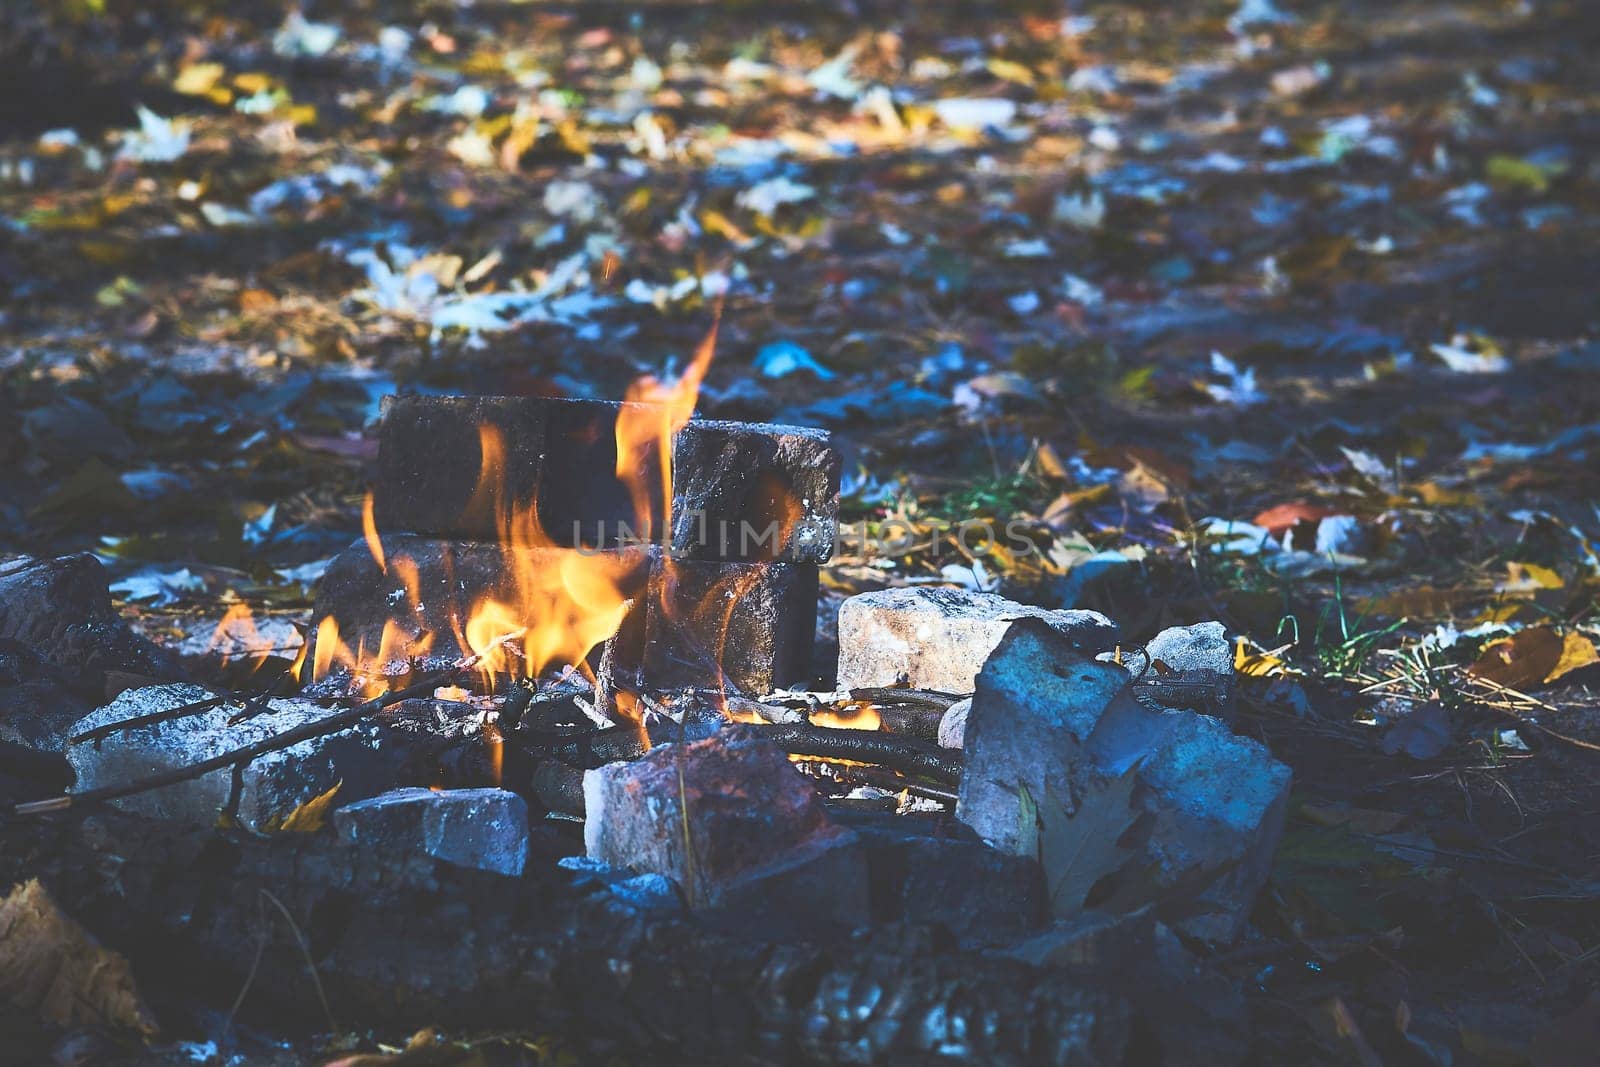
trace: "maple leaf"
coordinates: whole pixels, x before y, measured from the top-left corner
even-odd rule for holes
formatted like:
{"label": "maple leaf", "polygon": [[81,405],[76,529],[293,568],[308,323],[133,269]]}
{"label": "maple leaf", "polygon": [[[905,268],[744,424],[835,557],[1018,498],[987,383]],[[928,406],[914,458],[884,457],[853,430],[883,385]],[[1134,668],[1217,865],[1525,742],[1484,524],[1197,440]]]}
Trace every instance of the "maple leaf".
{"label": "maple leaf", "polygon": [[1043,804],[1036,802],[1024,785],[1019,785],[1019,827],[1023,847],[1034,852],[1044,869],[1052,914],[1059,919],[1081,911],[1090,892],[1104,878],[1124,868],[1135,851],[1118,843],[1122,836],[1140,816],[1132,801],[1137,782],[1135,765],[1117,777],[1109,778],[1101,789],[1086,796],[1075,813],[1069,813],[1062,802],[1047,791]]}

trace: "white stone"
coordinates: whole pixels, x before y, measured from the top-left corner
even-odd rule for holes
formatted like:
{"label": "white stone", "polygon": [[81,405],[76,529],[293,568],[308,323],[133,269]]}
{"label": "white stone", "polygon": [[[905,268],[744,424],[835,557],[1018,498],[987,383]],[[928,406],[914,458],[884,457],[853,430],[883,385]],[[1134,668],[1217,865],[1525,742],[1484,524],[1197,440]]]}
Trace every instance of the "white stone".
{"label": "white stone", "polygon": [[914,687],[960,694],[972,693],[978,671],[1014,621],[1025,618],[1040,619],[1090,653],[1113,647],[1117,638],[1116,624],[1096,611],[1052,610],[1015,602],[993,593],[938,587],[906,587],[859,594],[845,600],[839,610],[838,635],[840,649],[838,686],[842,689],[889,686],[904,682]]}

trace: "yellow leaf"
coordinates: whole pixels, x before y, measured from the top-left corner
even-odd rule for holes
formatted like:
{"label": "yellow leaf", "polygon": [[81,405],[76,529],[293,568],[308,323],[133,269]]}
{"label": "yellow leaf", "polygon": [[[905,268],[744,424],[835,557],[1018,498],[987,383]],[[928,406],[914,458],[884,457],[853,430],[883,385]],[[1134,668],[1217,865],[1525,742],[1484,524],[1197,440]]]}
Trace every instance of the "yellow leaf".
{"label": "yellow leaf", "polygon": [[988,71],[996,77],[1008,81],[1027,86],[1033,86],[1036,79],[1033,71],[1022,64],[1001,58],[990,58],[986,64]]}
{"label": "yellow leaf", "polygon": [[314,832],[320,830],[325,823],[328,812],[332,809],[334,799],[342,784],[342,779],[327,791],[306,801],[285,816],[273,829],[283,832]]}
{"label": "yellow leaf", "polygon": [[152,1036],[158,1031],[154,1018],[137,991],[127,959],[100,945],[79,923],[61,911],[36,878],[14,889],[0,904],[0,999],[22,1012],[64,1027],[110,1024]]}
{"label": "yellow leaf", "polygon": [[1591,640],[1579,633],[1573,631],[1565,634],[1561,653],[1558,662],[1542,680],[1548,684],[1574,671],[1600,662],[1600,654]]}
{"label": "yellow leaf", "polygon": [[622,213],[628,215],[638,214],[647,208],[651,201],[651,190],[646,186],[640,186],[632,192],[624,203]]}
{"label": "yellow leaf", "polygon": [[174,81],[174,90],[189,95],[208,95],[225,73],[223,64],[212,62],[194,63],[183,69]]}
{"label": "yellow leaf", "polygon": [[1236,673],[1253,677],[1273,677],[1284,673],[1285,665],[1283,660],[1268,653],[1247,650],[1247,643],[1241,640],[1235,647],[1235,659],[1234,664]]}
{"label": "yellow leaf", "polygon": [[743,244],[750,240],[749,236],[726,216],[712,208],[705,208],[700,215],[700,223],[705,230],[736,244]]}
{"label": "yellow leaf", "polygon": [[1500,588],[1504,591],[1529,591],[1537,589],[1561,589],[1565,584],[1560,575],[1553,569],[1536,564],[1519,562],[1507,562],[1507,582]]}
{"label": "yellow leaf", "polygon": [[267,74],[254,72],[246,72],[238,75],[232,80],[234,85],[241,93],[252,95],[267,91],[272,88],[275,83],[273,78]]}
{"label": "yellow leaf", "polygon": [[1481,505],[1481,499],[1477,494],[1467,491],[1443,487],[1432,481],[1425,481],[1411,487],[1423,503],[1433,507],[1475,507]]}

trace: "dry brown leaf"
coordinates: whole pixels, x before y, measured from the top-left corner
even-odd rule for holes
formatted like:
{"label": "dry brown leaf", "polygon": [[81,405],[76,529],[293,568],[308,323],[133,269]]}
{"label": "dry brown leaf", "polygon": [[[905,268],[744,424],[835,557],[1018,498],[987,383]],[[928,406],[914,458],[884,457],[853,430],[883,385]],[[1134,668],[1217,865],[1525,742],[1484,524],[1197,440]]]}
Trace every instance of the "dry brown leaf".
{"label": "dry brown leaf", "polygon": [[329,790],[306,801],[287,814],[277,825],[275,829],[282,832],[316,832],[322,828],[329,813],[332,809],[334,800],[342,785],[341,780],[333,785]]}
{"label": "dry brown leaf", "polygon": [[1549,627],[1531,627],[1486,647],[1478,660],[1469,669],[1470,674],[1515,690],[1526,691],[1543,683],[1560,664],[1565,648],[1565,641]]}
{"label": "dry brown leaf", "polygon": [[156,1021],[137,991],[127,959],[101,946],[81,925],[61,911],[36,878],[14,889],[0,904],[0,996],[16,1008],[60,1026],[99,1024],[133,1030],[149,1038],[157,1033]]}

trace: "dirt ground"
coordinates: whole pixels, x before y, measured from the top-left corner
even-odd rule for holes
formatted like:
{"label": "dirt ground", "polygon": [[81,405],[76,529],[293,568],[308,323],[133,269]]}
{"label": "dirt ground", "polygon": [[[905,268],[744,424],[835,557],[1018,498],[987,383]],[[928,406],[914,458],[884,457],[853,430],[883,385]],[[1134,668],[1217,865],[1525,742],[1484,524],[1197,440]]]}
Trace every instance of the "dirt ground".
{"label": "dirt ground", "polygon": [[[1240,721],[1295,770],[1294,810],[1247,939],[1206,954],[1250,996],[1258,1062],[1589,1064],[1600,1029],[1600,667],[1600,300],[1600,20],[1583,0],[933,4],[314,3],[65,1],[6,10],[0,34],[0,554],[94,549],[110,562],[126,612],[150,636],[175,643],[234,604],[304,627],[319,565],[358,535],[378,398],[395,390],[618,397],[639,374],[671,377],[721,317],[701,412],[829,427],[846,457],[845,509],[870,546],[827,568],[828,597],[928,577],[1111,614],[1134,645],[1166,625],[1221,618],[1240,639]],[[1030,547],[975,554],[949,531],[967,519],[1018,523]],[[870,538],[891,523],[916,530],[915,546],[885,555]]]}

